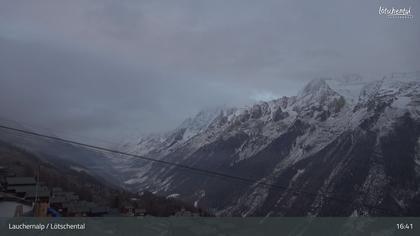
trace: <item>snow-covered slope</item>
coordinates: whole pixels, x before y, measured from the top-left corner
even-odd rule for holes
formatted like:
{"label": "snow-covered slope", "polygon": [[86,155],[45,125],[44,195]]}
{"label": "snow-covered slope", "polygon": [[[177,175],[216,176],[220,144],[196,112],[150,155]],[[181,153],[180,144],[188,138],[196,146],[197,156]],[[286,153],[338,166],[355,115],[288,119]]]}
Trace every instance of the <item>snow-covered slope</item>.
{"label": "snow-covered slope", "polygon": [[123,144],[121,148],[126,151],[140,155],[152,155],[157,156],[165,154],[175,149],[195,136],[205,131],[208,127],[217,117],[222,115],[224,116],[229,115],[235,111],[232,109],[221,107],[216,107],[218,108],[207,109],[200,112],[194,117],[186,119],[183,123],[174,130],[161,134],[152,134],[133,141],[129,141]]}
{"label": "snow-covered slope", "polygon": [[[230,215],[333,215],[369,214],[373,215],[408,214],[420,207],[416,199],[420,199],[419,145],[420,127],[420,77],[418,72],[389,75],[378,81],[363,80],[359,75],[350,75],[335,79],[317,79],[310,82],[295,96],[281,98],[268,102],[261,102],[245,108],[218,109],[199,113],[196,117],[186,120],[181,126],[170,132],[141,139],[124,146],[127,151],[182,164],[256,180],[254,185],[250,185],[191,173],[170,166],[134,161],[122,168],[128,186],[134,189],[146,189],[166,195],[174,194],[197,205],[212,208],[217,214]],[[283,191],[256,184],[260,181],[285,187]],[[379,211],[375,208],[368,208],[365,204],[390,208],[388,212]],[[312,194],[297,194],[295,188]],[[330,199],[346,199],[345,203]]]}

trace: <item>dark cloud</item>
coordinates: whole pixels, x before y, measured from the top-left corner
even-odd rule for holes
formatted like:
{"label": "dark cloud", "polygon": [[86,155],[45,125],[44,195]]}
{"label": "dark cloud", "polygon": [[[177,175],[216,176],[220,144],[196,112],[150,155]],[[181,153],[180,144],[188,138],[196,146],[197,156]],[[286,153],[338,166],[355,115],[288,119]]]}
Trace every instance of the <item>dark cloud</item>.
{"label": "dark cloud", "polygon": [[[416,12],[420,7],[419,1],[411,0],[361,1],[279,1],[275,0],[257,1],[248,0],[212,1],[181,0],[173,1],[146,0],[142,1],[85,0],[63,1],[50,0],[36,1],[20,1],[4,0],[0,9],[0,108],[4,117],[65,132],[70,132],[95,138],[100,137],[115,140],[130,133],[143,133],[166,130],[201,108],[224,104],[245,104],[254,100],[283,95],[292,95],[307,81],[315,77],[357,73],[370,77],[378,77],[393,71],[410,71],[419,69],[420,51],[418,44],[420,36],[419,17]],[[379,5],[387,7],[412,7],[414,19],[391,19],[378,15]]]}

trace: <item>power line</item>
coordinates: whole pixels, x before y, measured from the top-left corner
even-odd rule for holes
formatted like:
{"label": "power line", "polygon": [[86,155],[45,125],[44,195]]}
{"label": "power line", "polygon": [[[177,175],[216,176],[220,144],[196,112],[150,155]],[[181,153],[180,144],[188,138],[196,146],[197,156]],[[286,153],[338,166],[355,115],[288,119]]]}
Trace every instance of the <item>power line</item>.
{"label": "power line", "polygon": [[67,139],[79,140],[83,140],[83,142],[93,142],[96,144],[108,146],[116,146],[120,145],[120,143],[116,143],[106,139],[95,137],[95,140],[90,137],[83,135],[82,135],[71,130],[56,129],[52,129],[45,126],[41,126],[38,124],[31,123],[19,121],[15,121],[4,117],[5,116],[0,116],[0,124],[4,123],[3,124],[10,127],[10,126],[15,127],[20,127],[21,129],[30,130],[42,130],[44,134],[47,134],[51,136],[57,136],[64,137]]}
{"label": "power line", "polygon": [[[295,194],[303,194],[309,196],[316,197],[320,195],[325,199],[326,199],[352,204],[355,202],[337,197],[327,196],[328,193],[316,193],[290,188],[287,186],[283,186],[264,182],[260,182],[257,180],[242,177],[228,174],[220,172],[209,170],[172,162],[161,160],[151,158],[121,151],[80,142],[66,139],[26,130],[3,125],[0,124],[0,128],[3,129],[18,132],[23,134],[35,136],[53,140],[65,143],[79,146],[92,149],[131,157],[147,161],[168,165],[204,174],[208,176],[216,177],[220,177],[235,180],[254,185],[257,185],[279,190],[285,190],[291,192]],[[367,208],[372,209],[380,210],[387,213],[393,213],[388,209],[372,205],[359,202],[360,205]]]}

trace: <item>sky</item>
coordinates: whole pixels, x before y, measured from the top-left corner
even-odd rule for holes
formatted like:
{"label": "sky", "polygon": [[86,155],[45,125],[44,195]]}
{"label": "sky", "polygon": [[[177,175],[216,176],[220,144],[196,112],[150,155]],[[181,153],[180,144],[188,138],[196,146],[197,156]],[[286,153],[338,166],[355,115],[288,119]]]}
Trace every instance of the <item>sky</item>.
{"label": "sky", "polygon": [[[357,73],[368,79],[379,78],[391,72],[414,71],[420,69],[420,0],[357,0],[353,1],[269,0],[167,0],[0,0],[0,117],[4,120],[12,120],[40,130],[48,130],[58,135],[96,142],[100,140],[115,142],[130,137],[168,130],[175,127],[185,119],[203,109],[222,105],[240,106],[278,97],[295,95],[310,79],[322,77],[335,77],[351,73]],[[380,6],[391,8],[411,8],[412,19],[391,19],[377,13]]]}

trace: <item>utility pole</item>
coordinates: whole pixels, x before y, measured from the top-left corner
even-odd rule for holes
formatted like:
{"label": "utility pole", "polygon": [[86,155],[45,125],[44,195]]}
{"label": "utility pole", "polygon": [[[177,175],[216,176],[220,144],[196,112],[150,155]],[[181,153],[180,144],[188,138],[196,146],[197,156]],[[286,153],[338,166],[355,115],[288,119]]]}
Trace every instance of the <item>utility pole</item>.
{"label": "utility pole", "polygon": [[48,203],[44,203],[40,201],[39,196],[39,191],[40,185],[39,187],[40,181],[40,172],[41,166],[39,162],[38,165],[38,170],[36,184],[35,199],[33,211],[35,217],[46,217],[47,215]]}
{"label": "utility pole", "polygon": [[40,177],[40,167],[41,169],[40,164],[38,161],[38,165],[37,178],[36,184],[35,199],[35,205],[38,201],[38,192]]}

